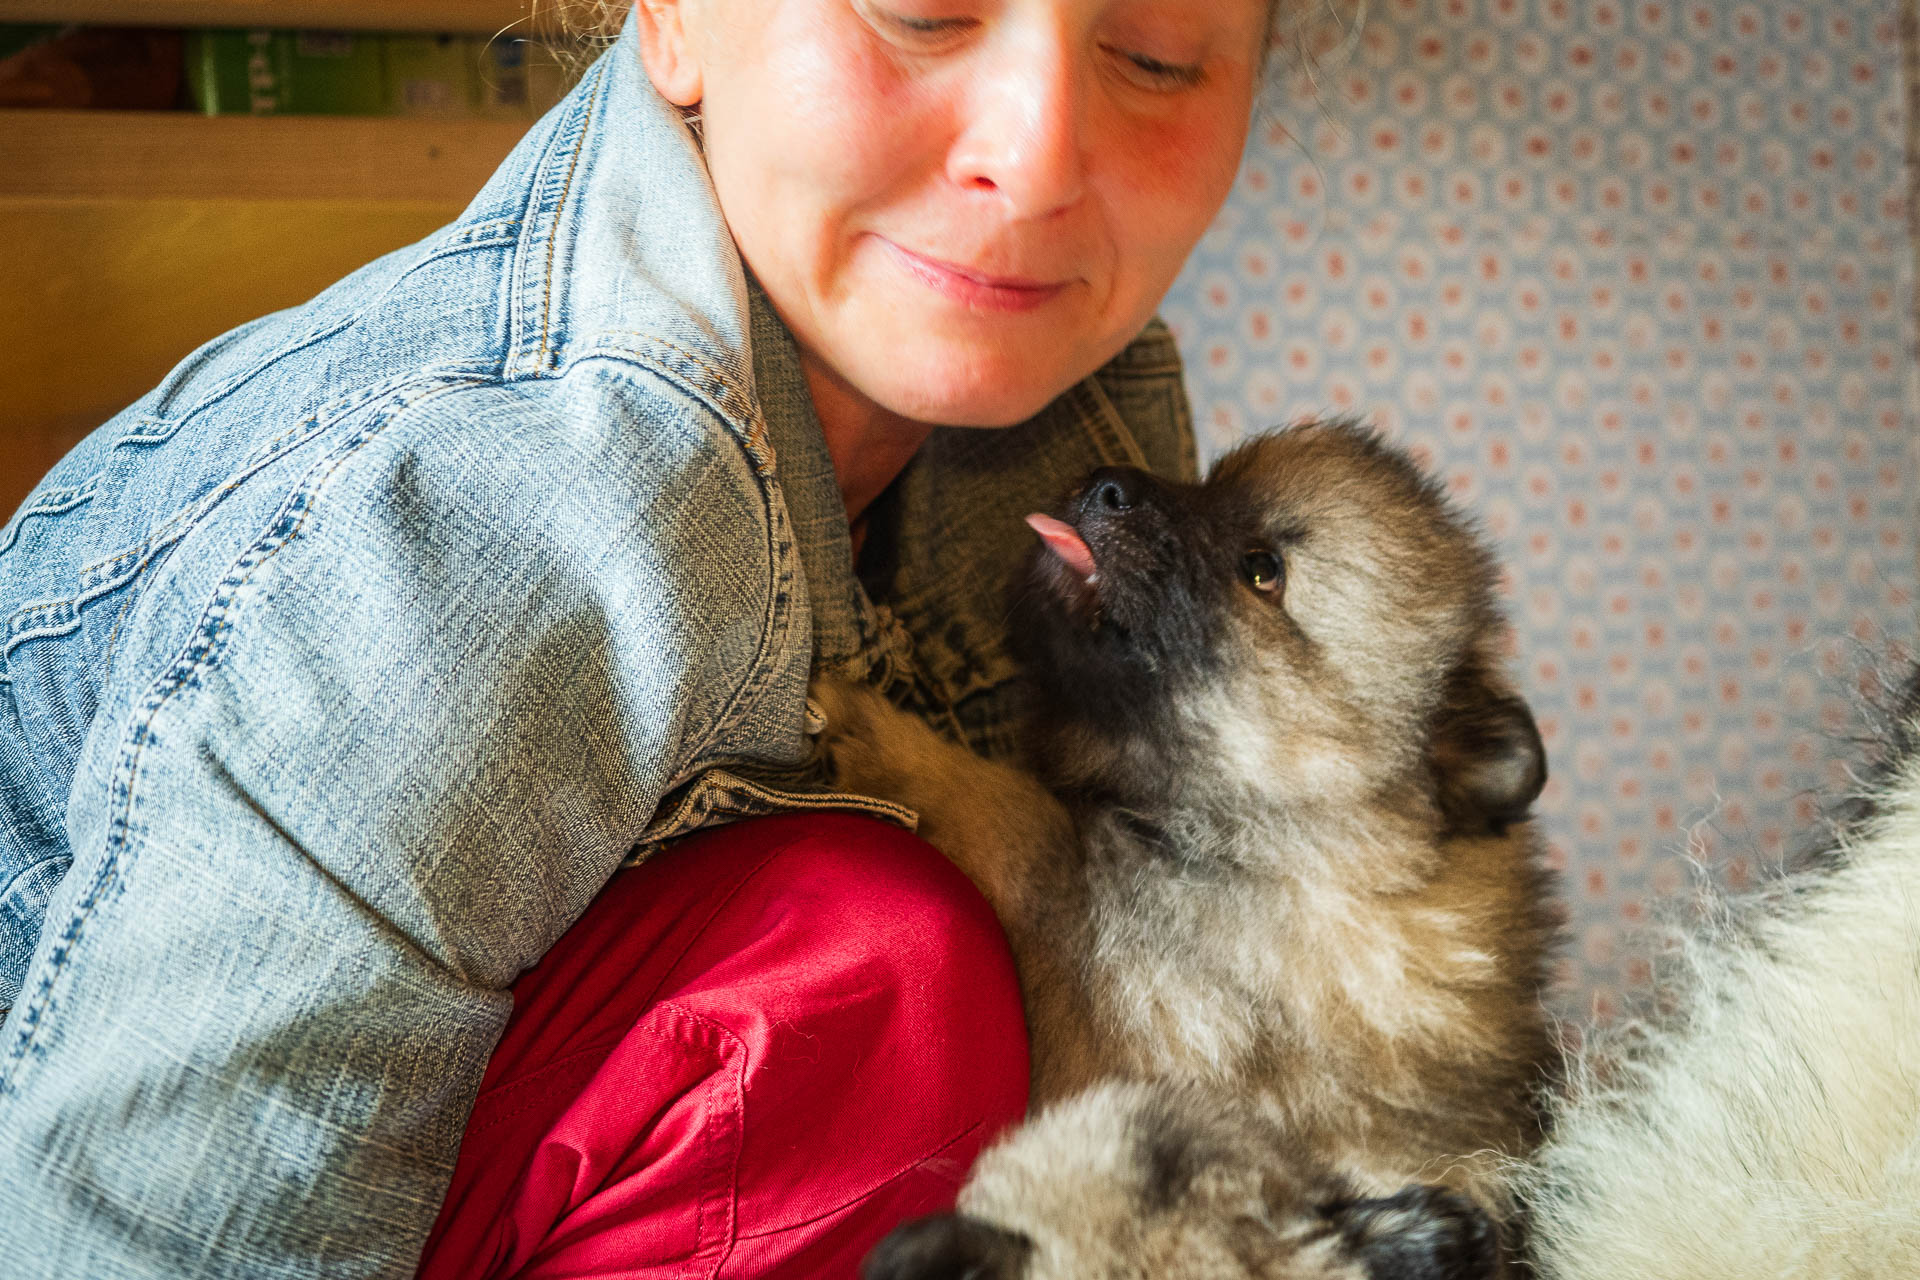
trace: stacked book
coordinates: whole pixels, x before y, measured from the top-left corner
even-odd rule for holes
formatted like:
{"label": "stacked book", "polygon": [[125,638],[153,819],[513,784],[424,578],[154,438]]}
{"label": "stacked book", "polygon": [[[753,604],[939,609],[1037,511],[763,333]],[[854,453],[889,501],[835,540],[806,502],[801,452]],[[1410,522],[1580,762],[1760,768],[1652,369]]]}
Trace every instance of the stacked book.
{"label": "stacked book", "polygon": [[0,107],[192,109],[210,115],[251,114],[390,115],[498,119],[534,119],[564,95],[572,68],[587,61],[583,51],[512,37],[272,30],[179,30],[0,25]]}

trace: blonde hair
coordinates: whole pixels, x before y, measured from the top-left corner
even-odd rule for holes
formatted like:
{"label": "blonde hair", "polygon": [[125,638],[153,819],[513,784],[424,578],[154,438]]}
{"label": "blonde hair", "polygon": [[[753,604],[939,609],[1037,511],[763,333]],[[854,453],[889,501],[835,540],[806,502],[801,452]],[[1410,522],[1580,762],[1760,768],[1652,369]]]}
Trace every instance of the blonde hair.
{"label": "blonde hair", "polygon": [[569,39],[603,43],[610,43],[616,38],[632,5],[632,0],[544,0],[534,0],[532,6],[534,26],[557,31]]}

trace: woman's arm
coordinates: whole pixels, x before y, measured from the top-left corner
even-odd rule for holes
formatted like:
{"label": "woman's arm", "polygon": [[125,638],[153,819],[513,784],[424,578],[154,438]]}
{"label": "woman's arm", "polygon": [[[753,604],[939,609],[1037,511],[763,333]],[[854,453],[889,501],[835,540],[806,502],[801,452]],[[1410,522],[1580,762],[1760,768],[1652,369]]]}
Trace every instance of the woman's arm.
{"label": "woman's arm", "polygon": [[0,1269],[10,1277],[408,1275],[437,1210],[475,1088],[510,1007],[504,988],[578,916],[646,827],[658,797],[737,726],[788,639],[762,482],[727,432],[691,398],[654,395],[646,374],[613,366],[548,382],[444,387],[408,397],[316,450],[264,505],[234,501],[251,523],[214,559],[188,535],[130,610],[68,811],[75,862],[53,899],[26,983],[0,1037]]}

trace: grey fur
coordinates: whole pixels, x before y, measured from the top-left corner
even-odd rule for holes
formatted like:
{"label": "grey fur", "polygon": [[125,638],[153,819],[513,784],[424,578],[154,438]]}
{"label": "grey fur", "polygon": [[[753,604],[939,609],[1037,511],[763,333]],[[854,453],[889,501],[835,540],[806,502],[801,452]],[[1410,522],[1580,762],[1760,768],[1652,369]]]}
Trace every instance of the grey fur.
{"label": "grey fur", "polygon": [[1414,1180],[1437,1181],[1495,1204],[1490,1168],[1538,1140],[1533,1102],[1552,1056],[1538,997],[1551,931],[1526,809],[1545,777],[1538,733],[1502,673],[1494,562],[1469,524],[1404,455],[1351,424],[1313,424],[1254,440],[1222,460],[1202,486],[1172,486],[1126,470],[1098,473],[1059,513],[1078,527],[1099,568],[1089,584],[1046,553],[1035,557],[1013,636],[1035,678],[1030,770],[978,760],[866,690],[825,684],[815,691],[830,725],[823,740],[842,788],[892,799],[920,812],[923,834],[979,883],[1007,930],[1019,964],[1033,1037],[1036,1105],[1110,1078],[1191,1081],[1223,1098],[1255,1094],[1301,1169],[1332,1170],[1360,1196],[1393,1196]]}
{"label": "grey fur", "polygon": [[929,1280],[942,1276],[995,1280],[1150,1280],[1462,1280],[1487,1274],[1495,1265],[1494,1228],[1485,1214],[1463,1197],[1432,1187],[1411,1187],[1388,1197],[1370,1197],[1299,1153],[1278,1112],[1246,1094],[1164,1081],[1099,1085],[1047,1110],[981,1158],[954,1214],[930,1218],[897,1232],[868,1259],[865,1280]]}

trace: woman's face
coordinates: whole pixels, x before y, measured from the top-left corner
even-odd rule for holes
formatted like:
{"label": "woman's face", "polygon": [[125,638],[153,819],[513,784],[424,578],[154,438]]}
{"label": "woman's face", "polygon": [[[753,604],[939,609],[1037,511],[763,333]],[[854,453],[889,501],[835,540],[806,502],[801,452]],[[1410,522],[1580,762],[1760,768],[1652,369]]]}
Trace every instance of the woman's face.
{"label": "woman's face", "polygon": [[912,421],[996,427],[1021,421],[1116,354],[1145,324],[1231,187],[1246,134],[1258,68],[1266,0],[641,0],[643,48],[652,80],[670,100],[700,106],[710,167],[724,213],[745,260],[797,340],[812,376]]}

